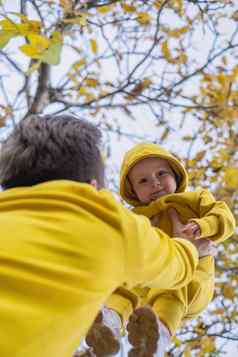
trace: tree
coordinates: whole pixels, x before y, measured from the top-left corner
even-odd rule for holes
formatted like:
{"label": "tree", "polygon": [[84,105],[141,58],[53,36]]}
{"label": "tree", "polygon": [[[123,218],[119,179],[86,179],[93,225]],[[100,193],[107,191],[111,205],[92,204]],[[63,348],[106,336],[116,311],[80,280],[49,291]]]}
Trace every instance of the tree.
{"label": "tree", "polygon": [[[60,113],[69,111],[78,116],[85,116],[99,125],[105,134],[105,146],[109,157],[114,144],[111,136],[122,142],[126,136],[128,142],[136,142],[142,139],[156,141],[177,152],[182,156],[189,172],[191,189],[202,183],[212,191],[216,197],[227,202],[237,218],[238,212],[238,68],[237,64],[238,50],[238,11],[235,7],[235,1],[227,0],[70,0],[22,0],[9,2],[2,0],[0,7],[1,20],[0,41],[0,89],[2,101],[0,105],[0,121],[2,138],[8,128],[31,113]],[[171,349],[171,355],[198,356],[209,356],[222,355],[222,342],[238,340],[238,269],[236,263],[238,252],[237,233],[220,248],[216,259],[217,281],[215,298],[205,314],[185,326],[178,334]],[[144,129],[140,132],[127,129],[131,125],[138,125],[143,118]],[[116,189],[118,184],[111,179],[111,185]],[[146,134],[146,127],[154,129]]]}

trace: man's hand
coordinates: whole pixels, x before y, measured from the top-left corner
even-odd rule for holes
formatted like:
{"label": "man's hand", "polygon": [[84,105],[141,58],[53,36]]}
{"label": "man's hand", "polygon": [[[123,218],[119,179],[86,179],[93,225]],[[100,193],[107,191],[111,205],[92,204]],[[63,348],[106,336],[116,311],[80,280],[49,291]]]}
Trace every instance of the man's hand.
{"label": "man's hand", "polygon": [[204,239],[196,240],[196,239],[200,234],[200,228],[199,231],[195,227],[198,226],[195,222],[190,222],[187,224],[183,224],[180,219],[179,215],[175,209],[171,208],[168,212],[172,223],[173,231],[173,237],[180,237],[185,239],[189,241],[197,248],[199,255],[200,258],[210,255],[213,256],[216,254],[217,250],[213,242],[208,239]]}
{"label": "man's hand", "polygon": [[195,245],[199,253],[199,258],[201,258],[207,256],[215,256],[217,252],[217,249],[214,243],[208,239],[195,240],[191,239],[186,239],[188,240],[193,244]]}
{"label": "man's hand", "polygon": [[150,223],[151,221],[152,226],[157,227],[159,226],[159,215],[157,214],[155,215],[150,218]]}

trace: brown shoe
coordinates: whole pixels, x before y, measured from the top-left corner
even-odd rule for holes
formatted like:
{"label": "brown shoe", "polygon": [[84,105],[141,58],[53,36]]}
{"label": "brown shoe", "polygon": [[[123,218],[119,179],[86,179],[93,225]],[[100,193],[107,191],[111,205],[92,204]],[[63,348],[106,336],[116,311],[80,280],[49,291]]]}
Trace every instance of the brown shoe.
{"label": "brown shoe", "polygon": [[[85,339],[88,346],[91,347],[91,351],[95,354],[96,357],[107,357],[117,354],[120,349],[120,343],[118,339],[110,328],[103,323],[103,316],[101,311],[97,317],[95,321],[89,331]],[[84,356],[87,357],[89,356]]]}
{"label": "brown shoe", "polygon": [[158,343],[160,334],[159,333],[159,327],[156,315],[150,307],[142,307],[137,309],[136,309],[130,317],[127,326],[128,336],[128,340],[132,347],[128,354],[129,357],[153,357],[157,350]]}

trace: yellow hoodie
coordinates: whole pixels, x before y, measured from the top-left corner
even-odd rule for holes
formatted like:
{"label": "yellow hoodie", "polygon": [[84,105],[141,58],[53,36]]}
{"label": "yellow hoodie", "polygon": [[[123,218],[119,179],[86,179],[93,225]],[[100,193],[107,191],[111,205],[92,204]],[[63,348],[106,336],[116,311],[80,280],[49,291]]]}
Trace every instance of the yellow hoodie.
{"label": "yellow hoodie", "polygon": [[[1,283],[0,304],[0,357],[71,357],[102,305],[115,288],[125,283],[131,287],[138,284],[157,287],[163,289],[167,286],[177,288],[189,283],[194,273],[198,260],[197,252],[193,245],[182,239],[170,240],[167,235],[155,228],[152,228],[148,219],[134,214],[115,201],[112,195],[105,190],[96,191],[91,185],[62,180],[49,182],[25,188],[16,188],[0,193],[0,279]],[[173,273],[168,276],[169,270]]]}
{"label": "yellow hoodie", "polygon": [[[143,143],[137,145],[126,154],[121,167],[120,188],[121,197],[131,205],[135,207],[133,211],[138,214],[150,218],[155,215],[159,216],[159,228],[170,236],[173,235],[171,222],[168,213],[168,208],[175,208],[179,214],[182,222],[185,224],[190,220],[197,222],[201,231],[201,238],[208,238],[216,242],[222,242],[233,234],[235,226],[235,221],[229,209],[225,203],[220,201],[216,201],[209,191],[200,188],[193,192],[185,192],[188,182],[188,176],[185,169],[178,159],[172,155],[166,150],[155,144]],[[130,295],[123,290],[117,290],[113,296],[108,300],[108,306],[114,309],[118,312],[126,319],[134,307],[138,304],[140,298],[140,304],[150,303],[158,315],[166,324],[174,335],[182,320],[193,318],[205,308],[212,299],[214,287],[214,260],[212,256],[201,258],[192,282],[188,285],[178,290],[173,290],[143,289],[139,287],[130,292]],[[157,157],[167,160],[176,174],[177,180],[177,188],[176,193],[163,196],[156,200],[145,206],[140,203],[132,189],[128,177],[129,170],[138,162],[148,157]]]}

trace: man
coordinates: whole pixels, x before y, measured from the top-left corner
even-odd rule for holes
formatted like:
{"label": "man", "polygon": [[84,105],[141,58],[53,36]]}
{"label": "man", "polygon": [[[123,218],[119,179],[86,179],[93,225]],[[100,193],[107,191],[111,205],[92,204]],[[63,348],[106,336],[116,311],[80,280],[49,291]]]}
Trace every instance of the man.
{"label": "man", "polygon": [[198,262],[198,251],[190,242],[183,239],[171,239],[158,229],[152,228],[147,218],[137,216],[118,203],[109,192],[103,189],[104,170],[99,148],[100,133],[95,126],[70,116],[53,116],[35,117],[31,116],[19,123],[2,145],[0,156],[0,182],[4,190],[0,195],[0,221],[1,225],[0,258],[0,276],[1,284],[0,307],[0,357],[71,357],[81,339],[87,332],[102,305],[117,287],[126,284],[130,287],[140,284],[146,286],[164,289],[182,287],[191,280]]}

